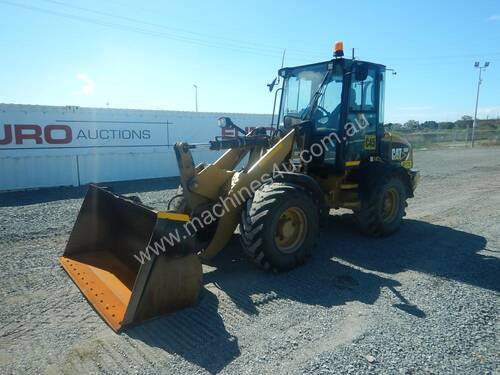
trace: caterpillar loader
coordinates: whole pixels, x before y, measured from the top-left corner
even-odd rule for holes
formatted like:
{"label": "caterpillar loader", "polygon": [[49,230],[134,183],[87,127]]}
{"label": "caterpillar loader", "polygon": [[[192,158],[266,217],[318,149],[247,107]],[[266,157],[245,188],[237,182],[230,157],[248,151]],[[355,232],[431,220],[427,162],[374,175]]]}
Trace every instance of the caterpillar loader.
{"label": "caterpillar loader", "polygon": [[[225,247],[239,226],[242,249],[251,261],[266,270],[278,271],[289,270],[303,263],[313,248],[321,223],[332,209],[351,209],[362,231],[373,236],[388,236],[400,227],[408,198],[413,196],[419,177],[418,171],[413,168],[413,150],[406,140],[383,130],[385,66],[343,57],[342,44],[338,42],[332,60],[314,64],[280,69],[269,90],[282,80],[281,87],[275,90],[275,104],[279,101],[279,109],[270,127],[259,127],[246,132],[226,117],[218,120],[226,136],[217,138],[202,146],[179,142],[174,146],[180,175],[178,194],[169,201],[167,211],[159,211],[144,205],[136,198],[117,195],[105,188],[91,185],[86,196],[60,263],[94,308],[115,331],[150,318],[197,304],[202,279],[202,262],[211,259]],[[213,164],[194,164],[191,149],[206,146],[222,154]]]}

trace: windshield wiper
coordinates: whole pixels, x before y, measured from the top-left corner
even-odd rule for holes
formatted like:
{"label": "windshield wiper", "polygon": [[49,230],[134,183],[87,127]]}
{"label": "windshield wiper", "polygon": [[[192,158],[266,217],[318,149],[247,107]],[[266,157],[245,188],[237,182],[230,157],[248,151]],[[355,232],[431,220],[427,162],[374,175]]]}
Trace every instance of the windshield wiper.
{"label": "windshield wiper", "polygon": [[311,99],[311,100],[307,108],[309,108],[308,109],[300,119],[304,120],[312,113],[313,105],[319,98],[321,95],[321,90],[329,77],[329,73],[331,72],[327,71],[321,83]]}

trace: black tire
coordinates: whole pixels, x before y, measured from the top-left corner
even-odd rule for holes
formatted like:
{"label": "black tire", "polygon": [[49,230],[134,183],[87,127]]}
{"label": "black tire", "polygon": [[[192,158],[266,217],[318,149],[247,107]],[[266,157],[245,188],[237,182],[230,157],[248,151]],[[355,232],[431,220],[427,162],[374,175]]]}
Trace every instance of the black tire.
{"label": "black tire", "polygon": [[[318,208],[310,193],[298,186],[288,183],[278,183],[274,182],[263,186],[257,190],[254,196],[247,201],[242,211],[240,226],[241,241],[244,252],[255,263],[266,270],[281,271],[292,269],[304,262],[314,246],[318,236],[319,226],[319,215]],[[291,224],[293,238],[295,231],[299,231],[296,242],[288,248],[280,247],[275,238],[279,225],[283,232],[283,215],[285,211],[297,216],[299,221],[303,221],[305,225],[303,232],[295,227],[295,222]]]}
{"label": "black tire", "polygon": [[[393,173],[389,170],[385,171],[379,169],[370,174],[364,179],[360,188],[361,209],[354,211],[357,222],[364,233],[373,236],[387,236],[395,232],[400,228],[403,218],[406,214],[405,210],[407,197],[407,189],[404,183],[397,173]],[[389,214],[385,207],[386,199],[398,199],[391,205],[394,209],[389,209]],[[391,198],[394,194],[397,198]]]}

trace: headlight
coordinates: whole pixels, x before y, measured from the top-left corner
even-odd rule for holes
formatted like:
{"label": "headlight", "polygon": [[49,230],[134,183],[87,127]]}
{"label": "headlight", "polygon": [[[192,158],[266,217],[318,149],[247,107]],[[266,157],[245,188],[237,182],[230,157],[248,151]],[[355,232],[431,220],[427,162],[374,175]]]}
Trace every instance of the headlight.
{"label": "headlight", "polygon": [[218,123],[221,128],[227,127],[226,126],[226,119],[225,117],[221,117],[218,119]]}

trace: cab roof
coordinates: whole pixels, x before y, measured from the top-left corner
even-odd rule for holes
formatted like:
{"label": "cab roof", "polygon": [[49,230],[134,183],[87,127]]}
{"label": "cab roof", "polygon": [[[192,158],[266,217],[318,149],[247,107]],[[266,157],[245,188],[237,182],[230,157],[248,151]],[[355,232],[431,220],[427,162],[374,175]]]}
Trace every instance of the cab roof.
{"label": "cab roof", "polygon": [[372,66],[377,67],[382,70],[386,69],[385,65],[375,63],[361,60],[354,59],[338,58],[333,58],[333,59],[315,63],[290,67],[284,67],[279,70],[279,75],[282,76],[281,72],[283,71],[285,72],[288,70],[299,68],[305,68],[318,66],[323,65],[330,63],[342,63],[349,68],[353,64],[359,64]]}

